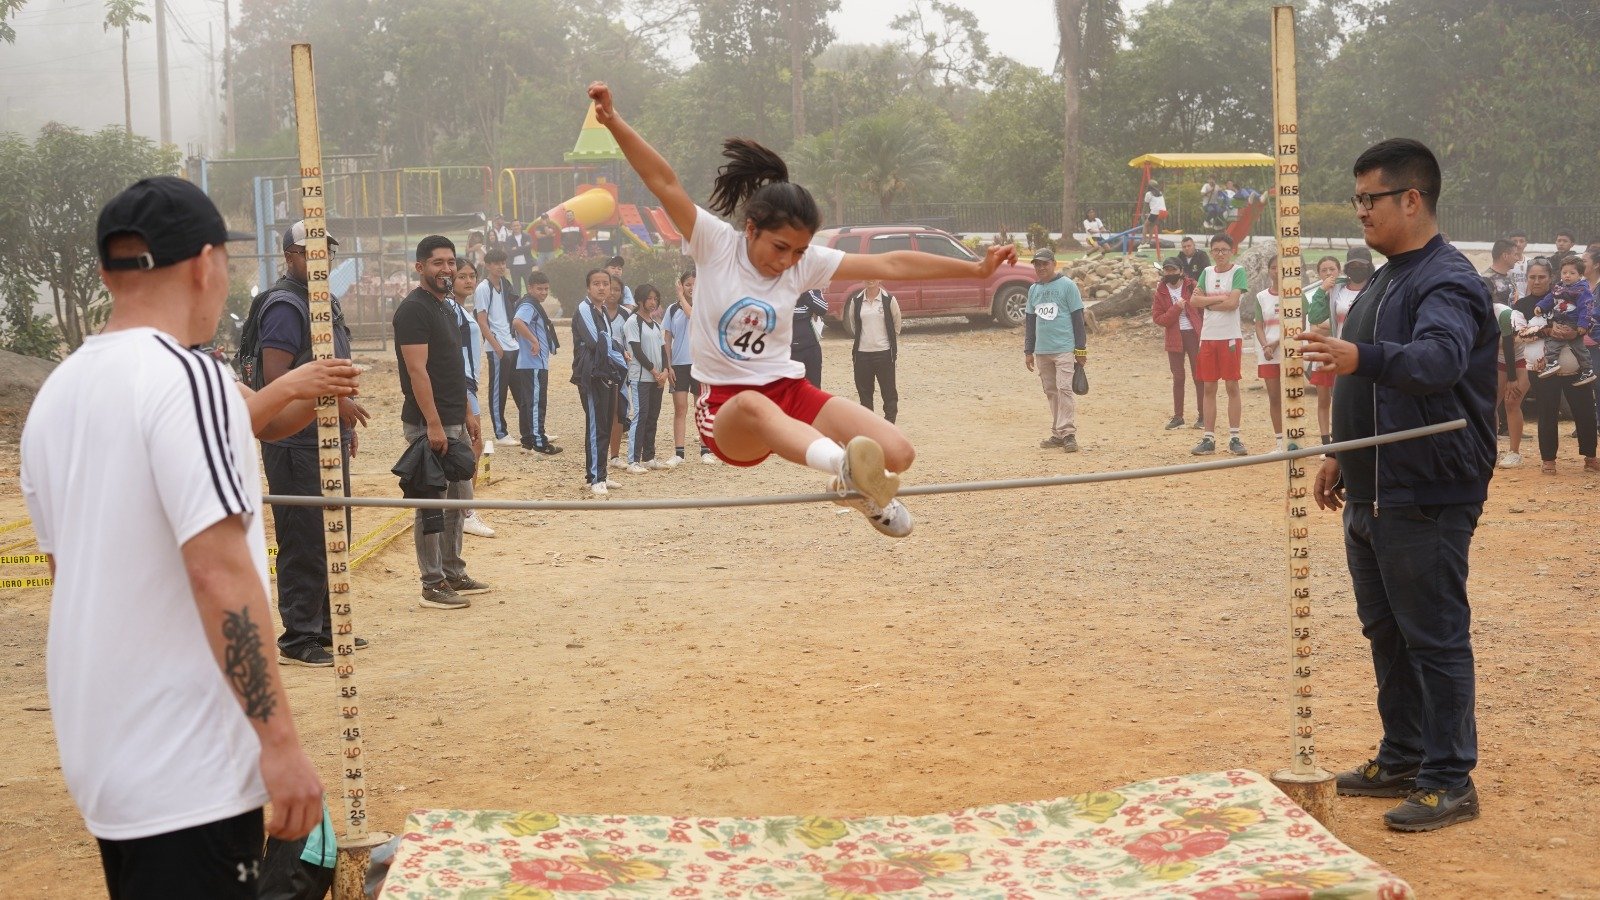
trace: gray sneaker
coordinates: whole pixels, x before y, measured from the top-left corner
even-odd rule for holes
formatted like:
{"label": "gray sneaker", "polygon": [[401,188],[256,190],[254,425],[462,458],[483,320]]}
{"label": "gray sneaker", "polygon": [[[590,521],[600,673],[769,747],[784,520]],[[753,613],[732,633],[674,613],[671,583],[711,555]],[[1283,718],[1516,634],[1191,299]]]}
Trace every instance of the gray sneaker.
{"label": "gray sneaker", "polygon": [[1385,824],[1393,830],[1407,832],[1431,831],[1479,818],[1480,813],[1479,800],[1475,787],[1470,780],[1466,784],[1456,789],[1420,788],[1410,793],[1405,801],[1384,815]]}
{"label": "gray sneaker", "polygon": [[1075,435],[1069,435],[1063,440],[1061,446],[1064,453],[1075,453],[1079,451],[1079,447]]}
{"label": "gray sneaker", "polygon": [[1061,447],[1064,443],[1063,439],[1052,436],[1038,443],[1041,449],[1056,449]]}
{"label": "gray sneaker", "polygon": [[1209,455],[1215,453],[1216,449],[1216,444],[1214,439],[1210,437],[1203,437],[1191,450],[1191,455]]}
{"label": "gray sneaker", "polygon": [[470,600],[461,596],[449,587],[448,583],[442,583],[435,587],[423,587],[420,605],[425,608],[446,609],[463,609],[470,606]]}
{"label": "gray sneaker", "polygon": [[1236,437],[1231,437],[1229,443],[1228,448],[1230,453],[1237,456],[1241,456],[1248,455],[1248,451],[1240,438]]}
{"label": "gray sneaker", "polygon": [[488,584],[476,580],[466,575],[456,579],[447,579],[445,583],[451,591],[459,595],[470,595],[488,593],[491,589]]}

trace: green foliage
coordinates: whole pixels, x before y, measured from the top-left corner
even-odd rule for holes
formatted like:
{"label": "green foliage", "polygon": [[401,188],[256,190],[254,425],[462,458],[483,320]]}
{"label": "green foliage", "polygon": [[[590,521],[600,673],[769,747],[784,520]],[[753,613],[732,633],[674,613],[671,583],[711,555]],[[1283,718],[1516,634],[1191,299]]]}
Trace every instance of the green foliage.
{"label": "green foliage", "polygon": [[1359,238],[1362,234],[1361,223],[1348,203],[1331,203],[1313,202],[1301,204],[1301,224],[1302,234],[1315,238]]}
{"label": "green foliage", "polygon": [[979,201],[996,198],[1019,201],[1049,202],[1059,200],[1061,187],[1061,133],[1063,100],[1059,81],[1037,70],[1006,60],[993,67],[994,89],[977,102],[954,137],[956,178],[951,199]]}
{"label": "green foliage", "polygon": [[1026,232],[1026,242],[1028,250],[1049,249],[1055,249],[1055,245],[1050,236],[1050,231],[1040,223],[1035,222],[1028,224]]}
{"label": "green foliage", "polygon": [[[73,350],[102,324],[109,312],[109,299],[98,276],[98,258],[94,239],[96,218],[103,203],[139,178],[176,171],[178,160],[177,148],[162,149],[146,139],[130,136],[120,127],[109,127],[91,134],[57,124],[46,125],[32,143],[12,133],[0,137],[0,194],[8,199],[0,213],[0,284],[5,286],[8,302],[15,303],[22,287],[41,283],[48,289],[63,343]],[[33,327],[18,311],[12,327]]]}

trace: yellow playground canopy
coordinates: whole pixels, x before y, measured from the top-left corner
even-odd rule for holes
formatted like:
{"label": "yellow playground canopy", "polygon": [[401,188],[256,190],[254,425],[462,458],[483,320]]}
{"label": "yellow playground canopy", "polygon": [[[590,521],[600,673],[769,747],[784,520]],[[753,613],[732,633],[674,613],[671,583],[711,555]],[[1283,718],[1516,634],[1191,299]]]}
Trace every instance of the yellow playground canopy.
{"label": "yellow playground canopy", "polygon": [[1272,157],[1259,153],[1153,153],[1134,158],[1129,164],[1132,168],[1195,168],[1268,167],[1277,164]]}

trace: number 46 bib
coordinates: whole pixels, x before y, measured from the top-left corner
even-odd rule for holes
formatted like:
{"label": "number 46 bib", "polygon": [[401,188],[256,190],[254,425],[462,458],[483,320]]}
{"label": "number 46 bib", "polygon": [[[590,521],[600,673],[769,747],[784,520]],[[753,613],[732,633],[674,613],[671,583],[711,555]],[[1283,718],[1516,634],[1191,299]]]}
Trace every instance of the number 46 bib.
{"label": "number 46 bib", "polygon": [[733,304],[722,316],[719,323],[718,339],[721,352],[729,358],[740,361],[748,361],[760,356],[767,347],[769,337],[777,326],[777,316],[775,308],[767,302],[753,298],[746,297]]}

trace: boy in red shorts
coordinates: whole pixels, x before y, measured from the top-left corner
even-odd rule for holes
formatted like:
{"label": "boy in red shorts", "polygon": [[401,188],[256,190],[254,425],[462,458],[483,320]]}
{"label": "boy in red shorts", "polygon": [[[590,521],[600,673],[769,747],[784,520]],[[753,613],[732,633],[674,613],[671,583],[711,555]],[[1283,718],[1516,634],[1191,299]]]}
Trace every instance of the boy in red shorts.
{"label": "boy in red shorts", "polygon": [[1217,409],[1217,382],[1225,382],[1228,398],[1229,452],[1242,456],[1248,453],[1240,437],[1242,403],[1239,385],[1242,355],[1241,299],[1248,290],[1248,278],[1244,268],[1232,264],[1236,246],[1233,238],[1224,232],[1211,237],[1209,249],[1215,264],[1204,269],[1190,304],[1204,311],[1196,377],[1200,384],[1204,430],[1203,438],[1190,452],[1195,455],[1209,455],[1216,451],[1215,424]]}

